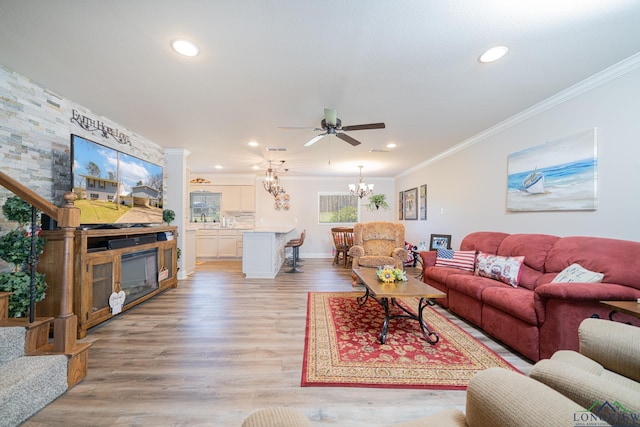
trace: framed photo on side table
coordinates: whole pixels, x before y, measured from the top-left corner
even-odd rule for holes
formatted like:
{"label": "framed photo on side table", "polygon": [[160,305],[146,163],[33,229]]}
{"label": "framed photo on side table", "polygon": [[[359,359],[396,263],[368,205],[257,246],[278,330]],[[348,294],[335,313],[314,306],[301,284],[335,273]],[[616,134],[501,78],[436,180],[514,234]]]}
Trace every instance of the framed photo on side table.
{"label": "framed photo on side table", "polygon": [[418,191],[417,187],[412,189],[404,191],[404,220],[418,220]]}
{"label": "framed photo on side table", "polygon": [[451,249],[451,235],[435,234],[431,234],[430,239],[430,251],[436,250],[439,248],[447,249]]}

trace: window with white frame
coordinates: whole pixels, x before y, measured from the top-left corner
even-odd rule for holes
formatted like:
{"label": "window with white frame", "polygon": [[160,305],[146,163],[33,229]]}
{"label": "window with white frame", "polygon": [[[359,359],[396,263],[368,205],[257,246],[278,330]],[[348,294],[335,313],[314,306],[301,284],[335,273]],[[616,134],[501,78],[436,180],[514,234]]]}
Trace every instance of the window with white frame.
{"label": "window with white frame", "polygon": [[345,192],[338,192],[336,193],[319,193],[319,224],[326,224],[356,223],[359,219],[359,201],[358,197]]}

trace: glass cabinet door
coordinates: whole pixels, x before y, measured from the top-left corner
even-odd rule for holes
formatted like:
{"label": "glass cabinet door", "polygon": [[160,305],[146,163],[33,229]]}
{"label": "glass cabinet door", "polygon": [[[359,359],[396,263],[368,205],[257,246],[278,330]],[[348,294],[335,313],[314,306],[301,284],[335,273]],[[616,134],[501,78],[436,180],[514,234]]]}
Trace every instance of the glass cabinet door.
{"label": "glass cabinet door", "polygon": [[113,291],[114,277],[114,262],[112,257],[103,257],[92,260],[88,263],[92,282],[90,302],[91,306],[90,313],[96,313],[109,308],[109,297]]}
{"label": "glass cabinet door", "polygon": [[190,222],[220,222],[220,217],[221,193],[217,193],[205,191],[190,192]]}

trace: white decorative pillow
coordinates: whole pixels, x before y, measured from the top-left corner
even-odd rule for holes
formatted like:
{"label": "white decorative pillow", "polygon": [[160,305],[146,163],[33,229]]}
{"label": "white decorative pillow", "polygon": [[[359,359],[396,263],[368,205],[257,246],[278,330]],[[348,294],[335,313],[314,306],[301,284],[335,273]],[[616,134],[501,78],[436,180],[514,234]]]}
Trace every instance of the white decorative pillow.
{"label": "white decorative pillow", "polygon": [[457,251],[450,249],[438,248],[437,251],[436,266],[456,268],[469,271],[474,271],[475,257],[475,251]]}
{"label": "white decorative pillow", "polygon": [[551,283],[571,282],[590,283],[595,283],[602,282],[604,275],[603,273],[599,273],[588,270],[576,263],[574,263],[564,269],[553,279]]}
{"label": "white decorative pillow", "polygon": [[508,257],[489,254],[483,252],[479,252],[476,259],[475,275],[491,278],[503,282],[517,288],[519,282],[521,267],[524,260],[524,256]]}

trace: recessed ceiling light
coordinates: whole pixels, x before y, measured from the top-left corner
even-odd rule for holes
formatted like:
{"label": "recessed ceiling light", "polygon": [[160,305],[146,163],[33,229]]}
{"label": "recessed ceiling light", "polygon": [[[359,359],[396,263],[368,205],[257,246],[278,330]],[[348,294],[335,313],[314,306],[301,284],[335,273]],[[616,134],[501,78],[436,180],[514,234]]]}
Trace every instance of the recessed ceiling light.
{"label": "recessed ceiling light", "polygon": [[176,39],[171,42],[172,48],[177,52],[182,55],[190,57],[196,57],[199,53],[199,47],[192,42],[182,39]]}
{"label": "recessed ceiling light", "polygon": [[247,144],[252,147],[257,147],[259,144],[255,141],[251,141]]}
{"label": "recessed ceiling light", "polygon": [[220,165],[215,165],[214,168],[217,169],[221,169],[224,167]]}
{"label": "recessed ceiling light", "polygon": [[388,148],[395,148],[397,145],[394,143],[390,143],[385,146]]}
{"label": "recessed ceiling light", "polygon": [[486,51],[479,57],[479,61],[483,63],[487,63],[495,61],[503,57],[507,53],[509,49],[505,46],[496,46],[491,48]]}

